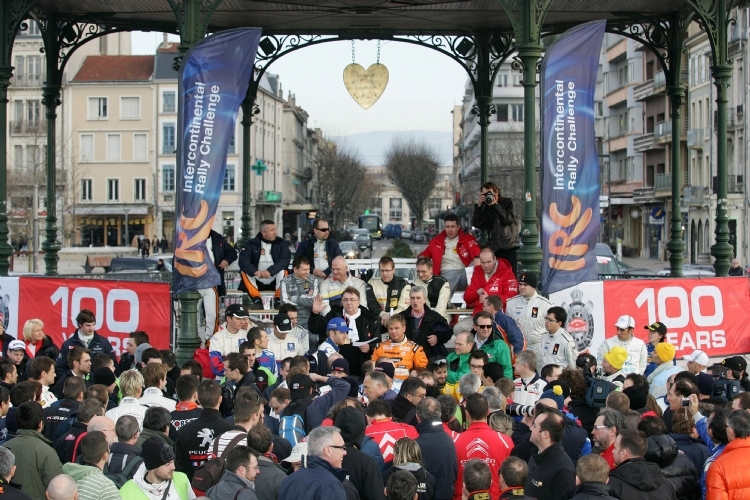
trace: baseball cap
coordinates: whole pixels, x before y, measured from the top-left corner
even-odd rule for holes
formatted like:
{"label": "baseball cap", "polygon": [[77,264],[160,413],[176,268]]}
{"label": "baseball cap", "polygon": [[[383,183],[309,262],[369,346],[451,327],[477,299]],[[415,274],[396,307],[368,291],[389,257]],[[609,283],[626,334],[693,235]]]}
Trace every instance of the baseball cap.
{"label": "baseball cap", "polygon": [[708,366],[709,362],[709,358],[705,352],[701,350],[695,350],[690,353],[685,355],[681,358],[686,361],[691,361],[704,366]]}
{"label": "baseball cap", "polygon": [[231,304],[226,308],[225,312],[225,316],[230,316],[243,319],[245,318],[249,318],[249,314],[242,304]]}
{"label": "baseball cap", "polygon": [[21,350],[25,350],[26,346],[24,342],[20,340],[14,340],[9,343],[8,347],[8,351]]}
{"label": "baseball cap", "polygon": [[278,313],[274,318],[274,324],[278,330],[282,333],[288,333],[292,331],[293,327],[291,321],[286,313]]}
{"label": "baseball cap", "polygon": [[747,364],[743,356],[733,356],[728,358],[727,358],[721,362],[722,365],[731,370],[738,371],[742,371],[746,370]]}
{"label": "baseball cap", "polygon": [[712,396],[714,391],[715,383],[714,378],[706,373],[701,372],[696,375],[696,381],[700,394],[707,396]]}
{"label": "baseball cap", "polygon": [[350,375],[350,369],[349,364],[347,360],[342,358],[343,359],[337,359],[332,363],[331,368],[331,372],[337,372],[341,373],[342,372],[346,374],[346,375]]}
{"label": "baseball cap", "polygon": [[538,281],[536,273],[526,272],[521,274],[518,280],[519,283],[523,283],[534,288],[538,287]]}
{"label": "baseball cap", "polygon": [[332,330],[347,333],[352,331],[347,325],[345,319],[336,317],[330,320],[327,325],[327,332]]}
{"label": "baseball cap", "polygon": [[291,401],[308,396],[310,393],[310,388],[314,385],[311,379],[308,375],[302,374],[298,374],[293,376],[289,384],[290,395]]}
{"label": "baseball cap", "polygon": [[307,456],[308,452],[308,444],[305,440],[305,442],[301,442],[294,446],[290,455],[286,458],[282,460],[282,462],[295,463],[301,462],[303,458]]}
{"label": "baseball cap", "polygon": [[635,322],[634,318],[628,315],[624,315],[619,317],[619,318],[615,324],[616,327],[622,329],[635,328]]}
{"label": "baseball cap", "polygon": [[393,364],[389,362],[381,362],[376,365],[374,370],[381,372],[388,376],[389,378],[393,379],[395,374],[395,368]]}
{"label": "baseball cap", "polygon": [[666,335],[667,333],[667,328],[663,323],[659,322],[655,322],[651,324],[644,327],[644,329],[647,329],[651,331],[655,331],[661,334],[662,335]]}
{"label": "baseball cap", "polygon": [[94,384],[101,384],[108,387],[116,382],[116,378],[114,372],[108,367],[103,366],[94,370],[92,378]]}

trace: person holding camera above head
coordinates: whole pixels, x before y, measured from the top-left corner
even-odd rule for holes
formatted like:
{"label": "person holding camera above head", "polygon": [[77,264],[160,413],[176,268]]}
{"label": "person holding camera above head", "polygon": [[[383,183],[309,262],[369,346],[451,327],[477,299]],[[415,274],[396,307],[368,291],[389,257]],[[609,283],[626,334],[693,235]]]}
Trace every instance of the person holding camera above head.
{"label": "person holding camera above head", "polygon": [[506,259],[510,264],[514,274],[517,274],[517,251],[519,247],[519,232],[513,209],[513,201],[509,198],[503,198],[497,185],[492,182],[487,182],[482,185],[477,205],[475,205],[472,220],[472,226],[488,231],[487,245],[494,252],[496,257]]}

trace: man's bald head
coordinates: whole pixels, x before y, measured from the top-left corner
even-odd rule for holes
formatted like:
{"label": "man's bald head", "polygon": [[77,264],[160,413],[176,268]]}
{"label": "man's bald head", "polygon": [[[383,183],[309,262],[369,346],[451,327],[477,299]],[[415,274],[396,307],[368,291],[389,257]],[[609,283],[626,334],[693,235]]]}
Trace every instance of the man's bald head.
{"label": "man's bald head", "polygon": [[52,479],[49,484],[47,489],[46,496],[48,500],[78,500],[79,497],[76,482],[72,477],[66,474],[59,474]]}
{"label": "man's bald head", "polygon": [[110,447],[115,442],[117,438],[114,421],[108,417],[104,416],[94,416],[89,422],[87,429],[88,432],[100,431],[103,432]]}

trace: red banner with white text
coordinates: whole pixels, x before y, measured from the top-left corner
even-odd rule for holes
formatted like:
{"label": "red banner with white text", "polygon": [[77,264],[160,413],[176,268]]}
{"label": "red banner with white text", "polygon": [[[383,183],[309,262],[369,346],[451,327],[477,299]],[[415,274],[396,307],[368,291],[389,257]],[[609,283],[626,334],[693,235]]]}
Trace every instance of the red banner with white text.
{"label": "red banner with white text", "polygon": [[130,332],[140,330],[147,332],[151,346],[161,349],[168,349],[170,345],[171,306],[170,287],[168,283],[117,281],[36,277],[20,277],[19,304],[19,337],[23,337],[20,330],[27,319],[38,318],[44,322],[44,331],[58,347],[77,329],[75,318],[82,309],[90,309],[96,317],[96,332],[109,339],[118,357],[123,352]]}
{"label": "red banner with white text", "polygon": [[551,295],[550,299],[567,310],[569,315],[567,329],[576,339],[579,351],[596,352],[603,339],[616,335],[615,321],[622,315],[631,315],[636,321],[635,335],[648,342],[645,326],[656,321],[664,323],[668,330],[667,340],[676,347],[678,358],[698,348],[713,357],[750,353],[750,282],[745,278],[732,278],[674,278],[647,280],[613,280],[582,283]]}

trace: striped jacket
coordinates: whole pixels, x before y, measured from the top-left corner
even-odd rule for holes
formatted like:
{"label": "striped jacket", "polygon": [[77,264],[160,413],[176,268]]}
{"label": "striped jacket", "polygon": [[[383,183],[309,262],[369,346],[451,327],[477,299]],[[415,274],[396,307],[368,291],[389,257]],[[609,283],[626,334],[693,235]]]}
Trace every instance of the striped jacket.
{"label": "striped jacket", "polygon": [[113,482],[103,474],[99,468],[87,465],[83,465],[75,463],[67,463],[63,465],[63,472],[71,476],[76,482],[79,495],[79,500],[120,500],[121,498],[117,488]]}

